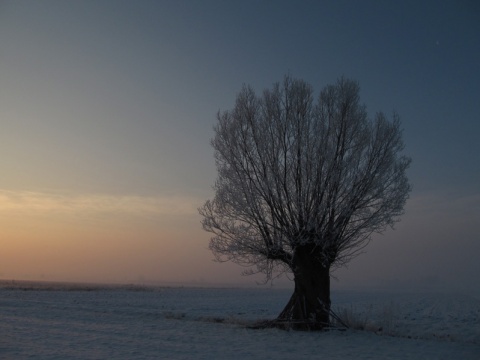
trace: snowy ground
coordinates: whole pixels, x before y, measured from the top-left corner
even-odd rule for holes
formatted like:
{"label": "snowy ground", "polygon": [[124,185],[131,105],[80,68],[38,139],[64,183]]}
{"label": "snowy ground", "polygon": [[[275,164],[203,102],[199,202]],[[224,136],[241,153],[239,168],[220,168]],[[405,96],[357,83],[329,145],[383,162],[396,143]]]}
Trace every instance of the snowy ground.
{"label": "snowy ground", "polygon": [[249,329],[244,325],[256,320],[276,317],[290,296],[290,290],[264,289],[149,288],[133,287],[28,286],[3,282],[0,286],[0,359],[7,359],[214,359],[269,359],[480,359],[480,298],[439,294],[396,294],[348,292],[335,292],[332,297],[336,312],[345,316],[354,314],[354,319],[368,329],[311,333],[271,329],[257,330]]}

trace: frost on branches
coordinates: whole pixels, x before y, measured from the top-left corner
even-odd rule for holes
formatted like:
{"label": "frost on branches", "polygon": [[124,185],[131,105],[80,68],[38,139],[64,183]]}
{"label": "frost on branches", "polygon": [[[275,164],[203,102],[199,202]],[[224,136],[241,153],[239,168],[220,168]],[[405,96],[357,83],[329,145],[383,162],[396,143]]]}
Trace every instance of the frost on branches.
{"label": "frost on branches", "polygon": [[286,271],[293,274],[296,289],[286,307],[272,325],[312,330],[322,329],[329,325],[330,313],[330,270],[347,262],[368,244],[372,234],[382,232],[399,220],[410,190],[406,172],[411,160],[401,155],[403,144],[399,118],[395,113],[391,121],[382,113],[377,113],[373,119],[368,118],[365,106],[359,103],[359,86],[356,82],[342,78],[334,85],[325,86],[315,103],[312,87],[304,81],[286,77],[282,84],[278,83],[258,96],[251,87],[245,86],[238,95],[233,110],[217,114],[218,119],[213,140],[218,177],[214,186],[215,196],[200,208],[203,228],[212,234],[210,248],[218,261],[232,261],[249,268],[249,272],[263,272],[268,280]]}

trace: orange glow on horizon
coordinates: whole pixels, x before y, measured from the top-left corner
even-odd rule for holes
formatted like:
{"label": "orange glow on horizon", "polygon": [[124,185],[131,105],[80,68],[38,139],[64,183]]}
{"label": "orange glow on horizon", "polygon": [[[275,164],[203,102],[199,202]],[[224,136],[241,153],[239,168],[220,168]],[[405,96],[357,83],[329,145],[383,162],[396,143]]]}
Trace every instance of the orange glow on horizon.
{"label": "orange glow on horizon", "polygon": [[[175,276],[175,264],[187,261],[192,248],[206,249],[207,239],[198,242],[199,234],[204,235],[200,228],[195,199],[169,197],[165,198],[96,196],[61,196],[42,193],[22,192],[17,193],[0,191],[0,239],[2,246],[0,257],[0,278],[37,279],[92,281],[134,281],[141,278],[166,278]],[[212,256],[205,249],[204,254],[207,258]]]}

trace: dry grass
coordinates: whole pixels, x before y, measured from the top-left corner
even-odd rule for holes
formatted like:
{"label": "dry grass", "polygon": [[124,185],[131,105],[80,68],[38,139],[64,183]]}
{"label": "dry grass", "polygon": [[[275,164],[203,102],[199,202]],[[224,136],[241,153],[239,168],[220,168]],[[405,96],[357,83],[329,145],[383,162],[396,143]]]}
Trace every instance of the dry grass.
{"label": "dry grass", "polygon": [[342,327],[346,326],[351,329],[370,331],[381,334],[390,335],[395,335],[395,331],[399,316],[399,307],[393,302],[388,303],[374,316],[372,304],[363,310],[360,310],[351,305],[350,307],[344,307],[337,309],[336,313],[337,319],[333,318],[332,323],[333,326]]}

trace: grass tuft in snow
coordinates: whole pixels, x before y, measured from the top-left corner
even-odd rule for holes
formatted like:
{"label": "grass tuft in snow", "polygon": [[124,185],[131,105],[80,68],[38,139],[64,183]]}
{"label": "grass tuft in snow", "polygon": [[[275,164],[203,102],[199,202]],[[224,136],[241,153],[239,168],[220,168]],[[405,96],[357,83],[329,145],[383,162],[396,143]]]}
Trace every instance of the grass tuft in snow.
{"label": "grass tuft in snow", "polygon": [[382,308],[378,314],[372,313],[373,305],[368,306],[366,309],[360,310],[352,306],[339,308],[336,312],[336,316],[332,320],[332,325],[338,327],[346,326],[351,329],[358,330],[364,330],[386,335],[395,335],[395,330],[397,326],[399,315],[399,307],[393,302],[391,302]]}
{"label": "grass tuft in snow", "polygon": [[356,330],[365,330],[367,326],[368,322],[369,314],[364,312],[359,312],[355,307],[351,306],[349,307],[345,307],[337,309],[336,315],[332,320],[332,325],[337,327],[341,327],[345,326],[348,328]]}

